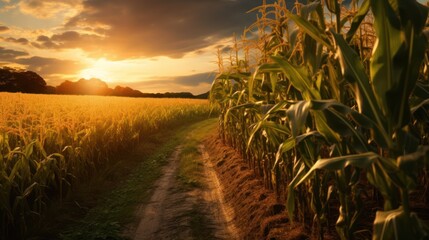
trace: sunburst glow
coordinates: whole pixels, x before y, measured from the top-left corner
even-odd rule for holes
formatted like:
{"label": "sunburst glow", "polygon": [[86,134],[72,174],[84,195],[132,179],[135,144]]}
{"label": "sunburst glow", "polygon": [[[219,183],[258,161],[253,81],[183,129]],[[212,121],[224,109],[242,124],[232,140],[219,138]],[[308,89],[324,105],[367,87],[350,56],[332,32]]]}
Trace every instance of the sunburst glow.
{"label": "sunburst glow", "polygon": [[[49,86],[56,87],[67,81],[76,83],[80,78],[88,79],[95,78],[108,83],[109,87],[124,86],[143,92],[159,93],[168,92],[190,92],[194,94],[206,93],[210,88],[207,76],[218,66],[213,62],[219,49],[225,52],[229,49],[230,39],[234,32],[241,32],[244,26],[248,26],[255,21],[255,16],[245,12],[258,6],[258,1],[196,1],[192,4],[184,4],[180,1],[174,0],[156,1],[148,7],[145,1],[125,0],[65,0],[61,1],[51,0],[0,0],[0,68],[4,66],[19,69],[33,71],[43,78]],[[159,12],[163,12],[163,17],[159,19]],[[224,16],[219,20],[220,13]]]}
{"label": "sunburst glow", "polygon": [[109,66],[108,68],[109,63],[103,58],[98,60],[91,66],[93,67],[87,68],[82,70],[79,75],[81,78],[88,79],[94,78],[101,79],[104,81],[109,82],[113,82],[112,75],[109,71]]}

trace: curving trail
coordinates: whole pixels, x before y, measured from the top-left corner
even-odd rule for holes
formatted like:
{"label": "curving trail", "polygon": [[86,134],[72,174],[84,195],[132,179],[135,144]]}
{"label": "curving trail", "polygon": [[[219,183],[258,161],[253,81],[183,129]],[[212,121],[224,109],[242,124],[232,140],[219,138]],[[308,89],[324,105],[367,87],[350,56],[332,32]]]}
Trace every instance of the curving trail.
{"label": "curving trail", "polygon": [[[226,204],[222,192],[222,188],[204,145],[198,145],[198,160],[202,170],[202,176],[199,180],[201,183],[199,187],[184,188],[180,181],[178,181],[178,171],[180,164],[180,154],[183,149],[179,146],[169,159],[169,164],[164,167],[163,172],[163,176],[156,182],[154,192],[149,202],[145,205],[140,206],[138,216],[140,220],[132,236],[133,240],[172,239],[238,239],[238,232],[236,227],[233,222],[234,216],[234,212],[232,208]],[[204,237],[200,235],[210,233]]]}
{"label": "curving trail", "polygon": [[223,144],[216,130],[215,121],[210,122],[204,122],[188,131],[181,144],[170,157],[168,163],[163,169],[163,175],[158,180],[153,188],[153,193],[149,201],[141,205],[138,211],[138,222],[129,227],[125,235],[134,240],[159,239],[169,240],[198,239],[204,240],[217,239],[250,239],[282,240],[291,239],[299,240],[304,239],[318,239],[307,234],[307,230],[299,223],[290,224],[289,217],[285,209],[284,200],[279,198],[273,191],[265,188],[263,179],[256,174],[235,150]]}

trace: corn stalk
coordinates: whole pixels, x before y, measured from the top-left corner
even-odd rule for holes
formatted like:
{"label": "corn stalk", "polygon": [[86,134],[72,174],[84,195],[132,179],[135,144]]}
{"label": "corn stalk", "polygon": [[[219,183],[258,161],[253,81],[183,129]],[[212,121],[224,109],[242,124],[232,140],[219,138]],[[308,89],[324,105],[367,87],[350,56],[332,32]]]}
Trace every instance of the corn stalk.
{"label": "corn stalk", "polygon": [[[362,231],[359,226],[364,208],[362,199],[368,195],[368,188],[361,186],[368,180],[376,190],[373,199],[380,193],[383,197],[384,209],[376,213],[373,231],[373,239],[385,239],[400,238],[408,234],[416,239],[425,238],[428,233],[425,224],[411,210],[409,193],[417,188],[426,172],[417,171],[428,165],[426,135],[429,97],[427,84],[428,52],[428,41],[424,34],[429,9],[415,1],[391,0],[374,0],[354,1],[347,6],[335,0],[327,0],[323,2],[311,1],[305,5],[298,3],[288,7],[285,1],[277,1],[271,4],[264,4],[254,10],[259,12],[257,21],[252,27],[259,36],[258,48],[254,49],[261,57],[259,63],[243,76],[236,68],[224,70],[215,80],[211,94],[215,96],[224,90],[225,95],[214,102],[220,103],[223,112],[221,134],[233,136],[234,143],[250,160],[257,173],[264,177],[267,186],[286,196],[289,214],[299,221],[309,226],[316,226],[319,238],[323,237],[330,220],[329,204],[333,198],[339,203],[336,226],[337,232],[342,239],[355,239]],[[226,89],[216,84],[222,79],[235,87]],[[247,142],[245,153],[241,142]]]}

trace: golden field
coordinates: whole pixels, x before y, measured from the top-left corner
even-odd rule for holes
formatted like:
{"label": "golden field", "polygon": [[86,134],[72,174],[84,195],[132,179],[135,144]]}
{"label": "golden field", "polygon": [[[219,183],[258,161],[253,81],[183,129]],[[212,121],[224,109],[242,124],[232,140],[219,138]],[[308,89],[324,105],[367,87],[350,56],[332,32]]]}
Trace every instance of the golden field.
{"label": "golden field", "polygon": [[26,222],[42,213],[52,199],[61,199],[77,178],[84,178],[90,175],[101,165],[114,162],[114,156],[122,151],[132,148],[143,139],[162,129],[167,130],[185,123],[208,117],[211,110],[207,100],[175,99],[152,99],[90,96],[67,96],[0,93],[0,219],[2,236],[8,236],[7,232],[18,228],[25,233]]}

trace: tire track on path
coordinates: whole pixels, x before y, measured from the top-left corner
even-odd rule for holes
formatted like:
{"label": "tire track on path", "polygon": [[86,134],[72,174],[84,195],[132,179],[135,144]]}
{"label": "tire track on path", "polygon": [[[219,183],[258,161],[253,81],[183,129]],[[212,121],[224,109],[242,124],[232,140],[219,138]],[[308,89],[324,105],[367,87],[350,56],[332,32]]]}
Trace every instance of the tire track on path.
{"label": "tire track on path", "polygon": [[198,163],[201,167],[201,177],[198,176],[199,186],[191,187],[184,187],[178,178],[178,170],[180,166],[180,155],[183,147],[178,147],[170,157],[169,162],[163,169],[163,174],[158,180],[155,185],[155,189],[151,198],[147,204],[140,206],[137,215],[140,220],[133,236],[133,240],[172,239],[238,239],[238,233],[233,221],[234,217],[234,213],[233,209],[225,204],[221,186],[204,145],[200,144],[198,147]]}

